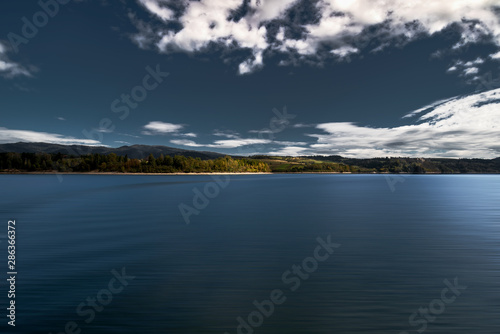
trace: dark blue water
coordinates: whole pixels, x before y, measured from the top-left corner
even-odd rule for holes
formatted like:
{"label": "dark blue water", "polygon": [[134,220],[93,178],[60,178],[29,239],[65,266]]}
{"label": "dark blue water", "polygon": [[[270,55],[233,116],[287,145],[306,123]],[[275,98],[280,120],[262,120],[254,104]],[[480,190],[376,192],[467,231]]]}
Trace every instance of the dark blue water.
{"label": "dark blue water", "polygon": [[[16,327],[7,326],[6,239],[0,239],[1,285],[1,333],[344,333],[437,333],[500,333],[500,176],[408,176],[395,182],[382,175],[255,175],[231,176],[227,185],[223,176],[219,185],[209,176],[143,176],[65,175],[62,182],[52,175],[2,175],[1,179],[0,236],[7,234],[7,220],[16,219],[17,240]],[[328,240],[337,244],[330,254],[316,239]],[[183,203],[186,217],[191,212],[188,225],[178,208]],[[198,191],[210,196],[199,195],[194,208],[193,199]],[[260,312],[253,301],[265,305]],[[455,293],[445,282],[456,284]],[[315,250],[322,260],[314,259]],[[270,300],[273,290],[276,304]],[[294,273],[293,265],[302,266]]]}

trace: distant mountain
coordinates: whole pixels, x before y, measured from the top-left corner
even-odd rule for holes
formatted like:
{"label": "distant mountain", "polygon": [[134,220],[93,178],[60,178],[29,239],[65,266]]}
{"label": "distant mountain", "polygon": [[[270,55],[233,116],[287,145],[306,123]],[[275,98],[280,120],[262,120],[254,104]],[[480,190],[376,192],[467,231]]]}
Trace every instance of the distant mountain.
{"label": "distant mountain", "polygon": [[73,155],[79,155],[99,153],[100,154],[107,154],[114,153],[120,156],[128,155],[129,158],[140,159],[146,159],[151,152],[157,159],[161,154],[171,156],[180,155],[188,157],[200,158],[203,160],[214,159],[225,156],[225,154],[203,151],[186,150],[165,146],[158,146],[140,145],[124,146],[117,148],[113,148],[100,146],[96,147],[92,146],[76,145],[64,145],[44,143],[33,143],[19,142],[17,143],[0,144],[0,153],[10,152],[23,153],[59,153]]}

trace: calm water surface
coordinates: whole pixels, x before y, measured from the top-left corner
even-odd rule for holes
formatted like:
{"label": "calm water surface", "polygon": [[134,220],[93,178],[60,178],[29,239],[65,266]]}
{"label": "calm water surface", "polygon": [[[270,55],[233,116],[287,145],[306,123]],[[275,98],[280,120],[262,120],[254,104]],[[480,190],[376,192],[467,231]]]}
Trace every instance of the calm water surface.
{"label": "calm water surface", "polygon": [[[425,329],[426,333],[499,334],[500,327],[500,176],[408,176],[395,182],[380,175],[234,175],[222,188],[209,176],[146,176],[66,175],[61,182],[53,175],[1,175],[0,180],[0,237],[6,236],[8,219],[16,219],[17,244],[16,329],[7,325],[6,310],[1,313],[0,333],[226,333],[410,333]],[[341,244],[330,256],[315,267],[311,257],[308,277],[288,272],[288,283],[281,276],[314,254],[319,238],[327,240],[329,235],[332,243]],[[269,300],[271,291],[282,290],[282,303],[261,318],[254,303]],[[2,288],[0,305],[3,310],[7,307],[6,264],[6,241],[4,237],[0,244]],[[460,288],[456,294],[448,289],[443,303],[442,291],[456,279]],[[123,285],[113,278],[123,270],[128,277]],[[178,205],[192,212],[187,225]],[[212,199],[195,195],[206,191]]]}

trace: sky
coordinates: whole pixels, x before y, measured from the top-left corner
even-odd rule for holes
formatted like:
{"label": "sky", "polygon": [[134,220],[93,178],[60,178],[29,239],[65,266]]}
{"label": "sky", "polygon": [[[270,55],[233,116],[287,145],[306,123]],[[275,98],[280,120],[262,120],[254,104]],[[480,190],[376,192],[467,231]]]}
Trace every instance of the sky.
{"label": "sky", "polygon": [[396,156],[407,157],[500,158],[500,3],[496,0],[202,0],[195,1],[181,0],[6,0],[0,2],[0,143],[37,142],[117,147],[137,144],[166,146],[239,155],[265,154],[278,155],[338,155],[357,158]]}

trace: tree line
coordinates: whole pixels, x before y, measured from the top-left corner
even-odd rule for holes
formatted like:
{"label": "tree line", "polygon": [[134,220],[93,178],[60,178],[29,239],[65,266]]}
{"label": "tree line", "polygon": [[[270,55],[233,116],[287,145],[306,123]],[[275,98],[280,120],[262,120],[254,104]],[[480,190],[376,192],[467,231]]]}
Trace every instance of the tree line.
{"label": "tree line", "polygon": [[457,159],[435,158],[414,158],[394,157],[362,159],[350,158],[346,158],[339,156],[318,156],[296,157],[273,157],[262,155],[257,155],[252,158],[269,162],[272,172],[320,172],[361,173],[424,174],[428,173],[437,174],[456,174],[479,173],[500,173],[500,158],[492,159]]}
{"label": "tree line", "polygon": [[119,156],[113,153],[105,155],[98,153],[79,156],[66,155],[59,153],[54,154],[44,153],[0,153],[0,170],[6,172],[45,172],[49,171],[60,172],[106,172],[129,173],[170,173],[183,172],[187,173],[212,172],[270,172],[269,166],[265,163],[257,160],[244,158],[240,159],[234,159],[228,156],[210,160],[203,160],[196,158],[177,155],[172,157],[161,155],[156,159],[151,153],[147,159],[130,159],[126,156]]}
{"label": "tree line", "polygon": [[5,172],[103,172],[128,173],[171,173],[182,172],[186,173],[215,172],[231,173],[236,172],[270,172],[293,173],[314,172],[359,173],[397,173],[420,174],[431,173],[454,174],[479,173],[500,173],[500,158],[490,160],[484,159],[447,159],[433,158],[429,159],[415,158],[387,158],[355,159],[336,156],[292,157],[273,157],[261,155],[247,158],[235,158],[228,156],[207,160],[179,155],[161,155],[156,158],[151,154],[145,159],[130,159],[126,156],[120,156],[114,153],[106,154],[97,153],[78,156],[59,153],[11,153],[0,153],[0,171]]}

